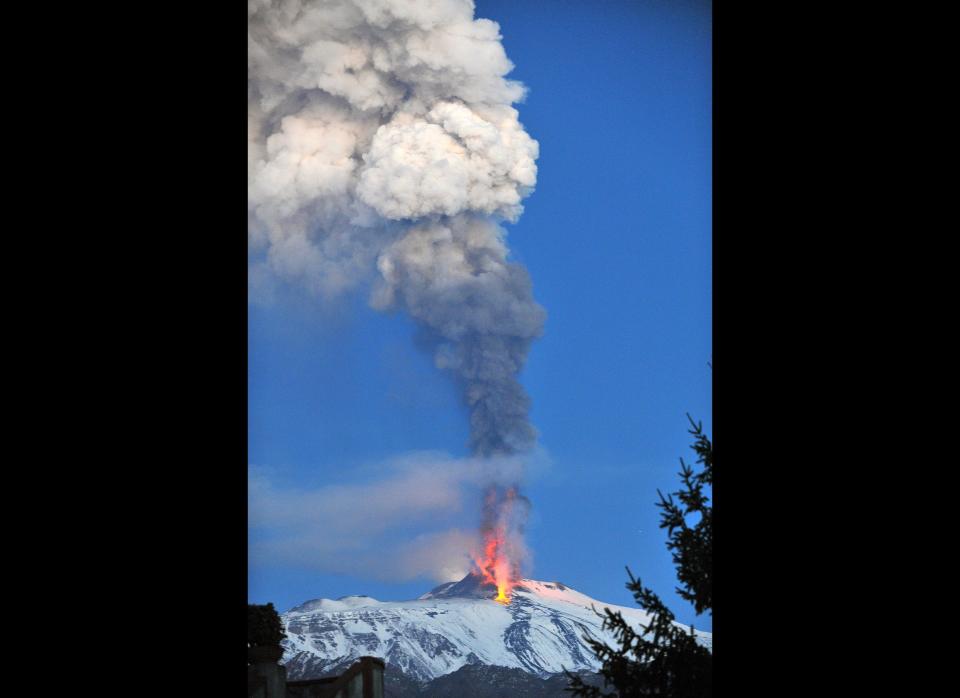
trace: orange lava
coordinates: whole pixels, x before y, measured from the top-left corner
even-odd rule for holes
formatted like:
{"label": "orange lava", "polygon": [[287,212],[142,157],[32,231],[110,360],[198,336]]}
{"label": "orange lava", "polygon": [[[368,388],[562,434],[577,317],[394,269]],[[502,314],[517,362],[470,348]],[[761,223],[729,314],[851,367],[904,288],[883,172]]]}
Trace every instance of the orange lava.
{"label": "orange lava", "polygon": [[509,597],[505,594],[505,587],[501,585],[498,585],[498,591],[497,595],[494,600],[505,605],[509,605],[510,601]]}
{"label": "orange lava", "polygon": [[475,555],[475,563],[485,583],[497,586],[497,595],[493,600],[505,605],[510,603],[510,594],[517,582],[516,564],[510,559],[506,521],[508,521],[515,493],[512,488],[507,490],[502,501],[498,502],[497,492],[491,489],[487,494],[487,504],[498,508],[499,514],[493,525],[483,532],[484,542],[482,557]]}

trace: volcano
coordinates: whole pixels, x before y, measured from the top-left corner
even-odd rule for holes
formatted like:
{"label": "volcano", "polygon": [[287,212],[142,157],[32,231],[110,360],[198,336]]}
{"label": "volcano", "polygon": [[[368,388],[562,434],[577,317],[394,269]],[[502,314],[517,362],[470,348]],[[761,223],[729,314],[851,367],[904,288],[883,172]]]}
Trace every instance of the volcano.
{"label": "volcano", "polygon": [[[496,668],[519,676],[517,669],[544,681],[564,671],[596,672],[600,665],[583,638],[585,634],[615,644],[613,638],[601,628],[602,620],[595,612],[607,607],[620,612],[635,628],[651,620],[643,610],[602,603],[561,583],[522,579],[514,585],[509,605],[496,601],[497,586],[472,573],[458,581],[442,584],[412,601],[382,602],[367,596],[349,596],[334,600],[315,598],[291,609],[281,616],[287,635],[283,660],[290,680],[312,678],[338,673],[362,656],[378,656],[387,663],[387,677],[399,675],[409,683],[405,694],[411,695],[443,677]],[[696,631],[700,644],[712,649],[712,633]]]}

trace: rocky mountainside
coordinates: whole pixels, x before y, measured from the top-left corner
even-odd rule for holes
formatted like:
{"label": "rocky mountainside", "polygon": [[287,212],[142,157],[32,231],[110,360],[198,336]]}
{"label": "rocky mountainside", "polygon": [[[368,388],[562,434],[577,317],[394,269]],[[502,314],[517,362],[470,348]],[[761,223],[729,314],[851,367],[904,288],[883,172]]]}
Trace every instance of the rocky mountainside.
{"label": "rocky mountainside", "polygon": [[[290,680],[310,678],[339,673],[363,655],[381,657],[388,666],[386,678],[387,694],[471,698],[489,695],[545,696],[562,695],[563,669],[592,673],[600,667],[582,636],[607,637],[593,608],[620,610],[628,621],[636,625],[649,621],[643,610],[601,603],[562,584],[525,579],[514,589],[509,606],[493,601],[497,591],[472,574],[459,581],[442,585],[413,601],[383,602],[364,596],[310,600],[281,615],[287,633],[283,660]],[[699,642],[712,648],[712,633],[697,632]]]}
{"label": "rocky mountainside", "polygon": [[[570,693],[565,690],[569,682],[564,674],[555,674],[542,678],[518,669],[495,666],[465,665],[456,671],[437,678],[427,684],[416,687],[406,686],[399,692],[392,692],[391,688],[385,687],[387,698],[405,698],[415,696],[419,698],[501,698],[508,696],[519,698],[570,698]],[[588,681],[602,687],[602,678],[599,674],[579,672]]]}

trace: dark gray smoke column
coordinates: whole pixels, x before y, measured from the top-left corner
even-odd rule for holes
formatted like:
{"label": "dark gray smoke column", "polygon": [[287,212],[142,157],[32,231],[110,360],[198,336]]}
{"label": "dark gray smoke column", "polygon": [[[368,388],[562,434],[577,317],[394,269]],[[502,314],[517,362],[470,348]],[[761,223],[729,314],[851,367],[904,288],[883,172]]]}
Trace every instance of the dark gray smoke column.
{"label": "dark gray smoke column", "polygon": [[540,335],[546,313],[533,299],[529,277],[522,267],[509,261],[502,222],[516,222],[536,182],[538,145],[524,130],[512,105],[524,96],[524,86],[505,77],[513,67],[503,51],[497,23],[474,17],[472,0],[249,0],[248,9],[249,238],[252,292],[256,295],[274,278],[296,280],[327,299],[372,282],[371,304],[377,309],[403,308],[436,339],[435,363],[458,380],[471,413],[471,447],[476,454],[491,456],[526,450],[535,442],[535,431],[528,421],[529,399],[517,379],[532,340]]}
{"label": "dark gray smoke column", "polygon": [[441,339],[435,360],[439,367],[453,372],[463,386],[465,399],[471,409],[471,444],[474,452],[484,456],[508,454],[531,447],[537,434],[528,421],[529,399],[517,378],[532,340],[541,334],[545,316],[544,310],[533,300],[529,276],[522,266],[508,262],[502,229],[487,219],[463,216],[415,227],[382,254],[377,264],[383,278],[373,298],[376,306],[400,305]]}

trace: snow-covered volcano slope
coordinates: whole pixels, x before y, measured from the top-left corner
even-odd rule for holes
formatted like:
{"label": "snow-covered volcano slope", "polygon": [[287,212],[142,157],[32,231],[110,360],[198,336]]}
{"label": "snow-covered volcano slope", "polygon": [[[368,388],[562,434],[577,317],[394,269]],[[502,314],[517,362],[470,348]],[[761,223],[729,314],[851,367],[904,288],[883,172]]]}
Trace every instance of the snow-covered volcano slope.
{"label": "snow-covered volcano slope", "polygon": [[[600,665],[583,639],[584,633],[614,641],[601,629],[602,619],[590,608],[619,610],[634,626],[648,623],[649,615],[638,609],[604,604],[559,583],[524,579],[513,591],[511,603],[505,606],[492,600],[497,591],[471,574],[460,581],[442,585],[413,601],[383,602],[364,596],[350,596],[335,600],[321,599],[309,601],[281,615],[287,633],[283,660],[290,679],[307,678],[341,670],[363,655],[379,657],[414,680],[424,682],[457,670],[466,664],[496,665],[521,669],[540,676],[567,670],[596,670]],[[698,641],[712,649],[712,633],[697,631]]]}

